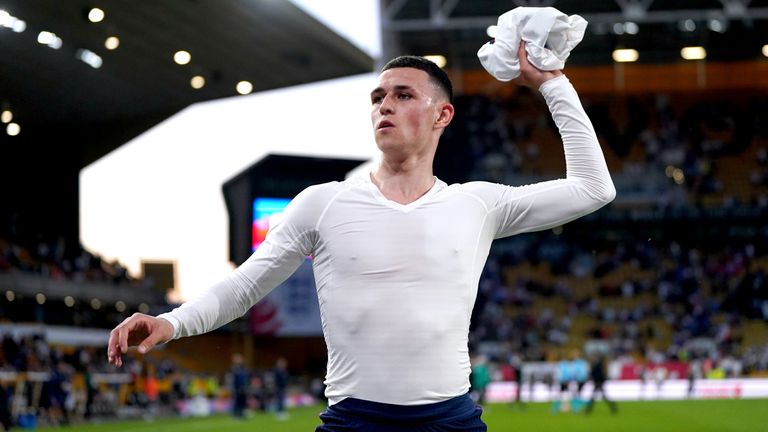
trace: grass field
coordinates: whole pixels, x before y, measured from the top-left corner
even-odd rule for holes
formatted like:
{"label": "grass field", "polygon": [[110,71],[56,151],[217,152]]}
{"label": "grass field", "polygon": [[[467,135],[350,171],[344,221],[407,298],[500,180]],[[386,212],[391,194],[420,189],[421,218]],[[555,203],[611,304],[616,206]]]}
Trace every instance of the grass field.
{"label": "grass field", "polygon": [[[561,413],[557,415],[550,413],[550,404],[528,404],[525,410],[495,403],[487,406],[483,417],[489,427],[489,431],[540,432],[642,432],[650,431],[659,432],[755,432],[768,431],[768,400],[702,400],[696,401],[632,402],[620,403],[618,415],[611,415],[605,403],[598,403],[592,415]],[[279,421],[269,414],[255,414],[246,420],[237,420],[222,415],[205,418],[178,419],[163,419],[150,422],[143,420],[74,425],[69,429],[86,432],[192,432],[203,431],[226,432],[252,432],[313,431],[319,421],[317,416],[322,407],[318,406],[291,410],[289,420]]]}

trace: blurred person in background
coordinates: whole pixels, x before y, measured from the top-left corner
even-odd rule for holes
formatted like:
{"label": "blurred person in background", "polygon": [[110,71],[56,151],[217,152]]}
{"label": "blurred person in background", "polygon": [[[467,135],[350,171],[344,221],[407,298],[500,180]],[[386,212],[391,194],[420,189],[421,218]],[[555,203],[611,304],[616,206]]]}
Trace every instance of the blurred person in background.
{"label": "blurred person in background", "polygon": [[157,415],[159,411],[159,384],[154,367],[148,364],[145,364],[143,370],[144,371],[142,383],[146,406],[145,420],[153,420]]}
{"label": "blurred person in background", "polygon": [[556,397],[553,401],[552,407],[551,409],[553,413],[564,412],[570,411],[572,395],[571,392],[571,383],[575,377],[571,361],[563,354],[561,358],[557,363],[554,372],[558,392]]}
{"label": "blurred person in background", "polygon": [[484,355],[478,355],[473,358],[470,377],[471,393],[473,394],[473,398],[478,404],[483,405],[485,404],[485,400],[487,387],[491,380],[487,359]]}
{"label": "blurred person in background", "polygon": [[71,377],[71,372],[66,364],[58,359],[53,359],[48,378],[44,385],[44,390],[43,392],[45,401],[42,405],[47,409],[48,418],[51,424],[68,426],[70,422],[69,412],[71,407],[69,402],[70,393],[72,388]]}
{"label": "blurred person in background", "polygon": [[287,388],[289,377],[286,359],[281,357],[277,361],[273,370],[273,374],[275,391],[275,409],[277,417],[282,420],[287,419],[288,415],[285,408],[287,393]]}
{"label": "blurred person in background", "polygon": [[9,431],[12,425],[12,421],[10,407],[10,403],[11,399],[10,392],[5,386],[0,383],[0,431]]}
{"label": "blurred person in background", "polygon": [[242,354],[237,353],[232,356],[231,375],[232,407],[232,413],[235,418],[244,419],[250,385],[250,374],[244,364],[244,359]]}
{"label": "blurred person in background", "polygon": [[[515,354],[511,356],[510,364],[512,368],[516,385],[515,395],[511,405],[519,405],[524,411],[525,407],[525,403],[522,399],[522,390],[524,385],[523,374],[523,366],[524,364],[522,356],[518,354]],[[534,380],[530,378],[532,381]]]}
{"label": "blurred person in background", "polygon": [[573,371],[574,379],[576,383],[576,389],[573,397],[572,408],[573,412],[579,412],[583,407],[582,391],[590,376],[590,365],[588,361],[581,356],[580,350],[575,349],[572,353],[571,366]]}
{"label": "blurred person in background", "polygon": [[611,411],[614,415],[619,411],[616,403],[608,399],[604,386],[607,379],[607,374],[604,354],[595,353],[590,366],[590,379],[593,384],[592,394],[586,408],[585,413],[587,414],[591,414],[598,394],[608,404]]}
{"label": "blurred person in background", "polygon": [[470,399],[468,339],[470,319],[482,269],[494,239],[556,227],[597,210],[614,199],[615,189],[593,128],[572,85],[561,71],[540,71],[529,63],[523,42],[517,47],[522,74],[517,83],[540,90],[563,139],[567,169],[565,178],[517,187],[483,182],[448,185],[433,175],[433,160],[440,137],[453,118],[452,85],[446,73],[431,61],[415,56],[398,57],[385,65],[370,96],[372,126],[381,157],[376,168],[367,176],[313,186],[296,195],[257,251],[225,280],[171,312],[154,317],[136,313],[112,330],[108,346],[108,360],[118,367],[131,345],[144,354],[158,343],[211,331],[238,317],[288,277],[311,254],[328,354],[326,384],[327,408],[320,416],[323,423],[316,431],[361,430],[369,431],[438,430],[486,431],[481,408]]}

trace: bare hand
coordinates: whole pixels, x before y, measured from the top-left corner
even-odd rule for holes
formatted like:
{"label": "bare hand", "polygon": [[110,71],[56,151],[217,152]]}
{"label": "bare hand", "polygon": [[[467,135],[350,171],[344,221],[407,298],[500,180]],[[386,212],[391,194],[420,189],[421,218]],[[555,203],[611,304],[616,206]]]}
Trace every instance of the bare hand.
{"label": "bare hand", "polygon": [[138,351],[143,354],[150,350],[159,343],[165,342],[169,340],[173,337],[174,329],[171,323],[164,319],[151,316],[139,313],[135,313],[125,320],[111,331],[107,349],[109,363],[118,367],[122,367],[122,354],[127,353],[129,347],[138,345]]}
{"label": "bare hand", "polygon": [[521,40],[518,52],[518,56],[520,63],[521,76],[514,80],[517,84],[528,86],[537,90],[544,82],[564,74],[561,70],[549,71],[543,71],[535,67],[528,61],[527,52],[525,49],[525,42]]}

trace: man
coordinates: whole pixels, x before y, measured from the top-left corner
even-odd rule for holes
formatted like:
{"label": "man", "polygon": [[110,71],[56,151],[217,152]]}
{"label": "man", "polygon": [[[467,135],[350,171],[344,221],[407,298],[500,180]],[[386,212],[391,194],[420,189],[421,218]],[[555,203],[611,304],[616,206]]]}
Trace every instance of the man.
{"label": "man", "polygon": [[286,399],[287,395],[287,389],[289,378],[289,374],[287,364],[287,360],[282,357],[277,360],[275,367],[272,370],[274,382],[275,412],[278,419],[282,420],[286,420],[288,416],[285,410]]}
{"label": "man", "polygon": [[593,388],[591,397],[587,405],[586,414],[591,414],[598,394],[608,404],[612,414],[615,414],[619,411],[616,403],[608,399],[604,386],[607,379],[605,360],[603,354],[596,354],[590,368],[590,377],[593,383]]}
{"label": "man", "polygon": [[250,374],[244,364],[243,356],[239,352],[232,355],[231,369],[230,370],[232,382],[232,413],[235,418],[240,419],[245,419],[250,381]]}
{"label": "man", "polygon": [[590,376],[590,365],[588,361],[581,357],[581,353],[578,349],[574,349],[572,353],[572,366],[573,378],[576,383],[576,389],[573,397],[572,408],[573,412],[578,412],[583,408],[582,391]]}
{"label": "man", "polygon": [[317,431],[357,430],[374,431],[418,430],[415,426],[438,430],[486,431],[480,416],[482,410],[469,397],[468,329],[479,278],[493,239],[555,227],[600,208],[614,198],[615,191],[593,129],[575,91],[561,71],[543,72],[531,66],[521,43],[522,82],[542,91],[563,137],[568,178],[519,187],[477,182],[448,186],[433,175],[432,164],[440,135],[453,119],[452,86],[445,72],[424,58],[408,56],[395,59],[384,66],[376,88],[370,93],[372,125],[382,161],[368,177],[313,186],[298,194],[256,252],[230,276],[203,295],[158,318],[136,313],[111,331],[108,352],[110,362],[120,367],[122,354],[135,344],[143,354],[160,342],[210,331],[236,318],[290,275],[311,254],[328,353],[326,392],[330,406],[320,415],[324,423]]}
{"label": "man", "polygon": [[491,380],[490,372],[485,355],[478,355],[473,358],[470,376],[470,394],[474,394],[474,400],[481,406],[485,404],[485,400],[487,387]]}
{"label": "man", "polygon": [[558,362],[554,371],[557,388],[559,391],[557,398],[553,399],[552,409],[552,413],[567,412],[571,410],[571,402],[572,398],[571,383],[574,379],[574,374],[571,362],[564,355]]}

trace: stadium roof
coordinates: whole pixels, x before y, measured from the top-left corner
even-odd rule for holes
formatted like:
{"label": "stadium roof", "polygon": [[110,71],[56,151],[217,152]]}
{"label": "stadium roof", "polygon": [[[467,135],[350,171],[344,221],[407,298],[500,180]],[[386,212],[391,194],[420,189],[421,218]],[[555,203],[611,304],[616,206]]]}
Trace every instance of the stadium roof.
{"label": "stadium roof", "polygon": [[[367,72],[373,69],[373,61],[368,55],[288,1],[188,0],[134,2],[126,0],[71,1],[49,0],[1,0],[0,5],[0,39],[0,103],[11,109],[26,133],[42,126],[49,130],[101,129],[99,151],[85,151],[84,165],[155,123],[194,102],[236,95],[236,83],[242,80],[251,81],[255,92]],[[192,53],[191,61],[185,65],[174,64],[173,56],[179,49]],[[88,18],[89,11],[97,5],[107,16],[101,22],[93,23]],[[119,37],[119,48],[108,50],[104,43],[110,35]],[[205,85],[197,91],[191,87],[191,78],[196,75],[204,77]],[[97,69],[85,60],[101,64]],[[119,133],[108,133],[112,129],[124,129]]]}
{"label": "stadium roof", "polygon": [[632,48],[640,51],[639,62],[668,62],[680,60],[680,49],[685,46],[704,46],[707,50],[707,58],[713,60],[757,59],[761,57],[761,47],[768,42],[768,0],[511,0],[382,0],[382,39],[385,43],[384,58],[402,51],[420,55],[439,54],[447,58],[449,67],[467,70],[479,67],[476,54],[481,45],[491,39],[486,32],[489,25],[495,24],[499,15],[517,6],[553,6],[567,14],[580,14],[590,23],[585,38],[569,59],[570,64],[596,64],[612,62],[611,52],[617,48]]}

